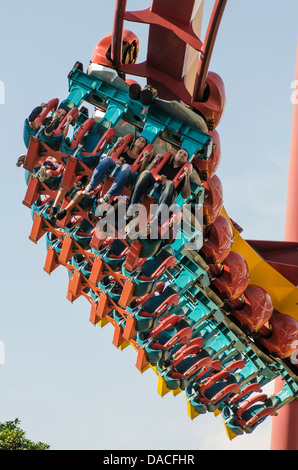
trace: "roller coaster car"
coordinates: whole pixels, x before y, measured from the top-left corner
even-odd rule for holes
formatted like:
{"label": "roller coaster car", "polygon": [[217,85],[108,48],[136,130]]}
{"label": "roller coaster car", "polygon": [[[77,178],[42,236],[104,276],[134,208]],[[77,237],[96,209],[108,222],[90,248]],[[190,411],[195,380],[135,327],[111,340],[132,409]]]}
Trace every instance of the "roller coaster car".
{"label": "roller coaster car", "polygon": [[[112,60],[111,55],[112,33],[109,33],[103,38],[99,41],[94,50],[92,55],[91,62],[101,65],[107,66],[113,68],[114,66]],[[139,40],[137,36],[132,32],[128,30],[123,30],[122,64],[134,64],[137,60],[139,49]]]}
{"label": "roller coaster car", "polygon": [[53,134],[58,136],[63,133],[65,127],[68,119],[70,117],[72,118],[71,123],[73,125],[75,125],[77,122],[79,118],[79,115],[80,113],[78,109],[74,107],[75,108],[70,109],[65,117],[61,122],[57,128],[53,132]]}
{"label": "roller coaster car", "polygon": [[204,342],[204,338],[196,338],[191,340],[189,345],[183,347],[176,352],[166,363],[166,370],[164,371],[160,370],[167,384],[167,386],[170,390],[185,389],[193,378],[199,374],[205,372],[212,367],[212,360],[207,350],[203,349]]}
{"label": "roller coaster car", "polygon": [[48,102],[36,119],[36,124],[37,122],[38,126],[41,126],[44,120],[48,115],[48,114],[56,111],[58,107],[59,103],[59,99],[57,98],[53,98]]}
{"label": "roller coaster car", "polygon": [[[117,170],[121,167],[122,163],[121,159],[121,155],[128,146],[130,146],[134,138],[133,134],[129,133],[123,137],[123,143],[113,150],[109,155],[114,161],[116,164],[116,166],[112,172],[111,175],[107,175],[103,187],[103,194],[107,193],[115,178]],[[131,166],[132,174],[136,174],[139,170],[145,158],[145,153],[149,153],[149,158],[152,158],[154,148],[152,144],[148,144],[142,151],[135,161]],[[131,191],[126,187],[122,194],[129,195],[131,194]]]}
{"label": "roller coaster car", "polygon": [[283,359],[289,357],[297,352],[298,346],[298,322],[293,318],[285,314],[282,314],[274,310],[271,317],[269,321],[269,337],[261,338],[259,340],[264,347],[273,355]]}
{"label": "roller coaster car", "polygon": [[205,189],[205,199],[203,205],[203,219],[204,225],[211,225],[216,219],[219,216],[223,206],[223,187],[221,182],[217,175],[214,175],[211,179],[206,182],[201,183]]}
{"label": "roller coaster car", "polygon": [[[156,162],[151,170],[151,172],[156,181],[157,181],[161,178],[162,174],[162,170],[165,164],[169,162],[173,156],[171,152],[165,152],[161,157],[160,159],[156,160]],[[180,184],[185,175],[185,169],[188,168],[191,172],[192,170],[192,165],[190,162],[186,162],[181,168],[173,180],[173,182],[176,188],[179,184]],[[152,195],[154,190],[152,190]]]}
{"label": "roller coaster car", "polygon": [[30,141],[32,136],[37,137],[40,141],[45,143],[54,150],[57,150],[60,146],[62,142],[62,134],[68,118],[72,117],[71,123],[74,127],[79,117],[79,109],[72,107],[63,107],[68,110],[67,114],[56,129],[52,132],[51,136],[47,136],[42,132],[43,128],[43,122],[50,112],[55,112],[59,104],[59,100],[56,98],[50,100],[36,119],[36,123],[38,124],[39,128],[33,130],[29,125],[28,120],[25,121],[24,130],[24,140],[25,144],[28,149],[28,153],[25,164],[24,163],[24,168],[32,171],[33,167],[32,157],[30,154]]}
{"label": "roller coaster car", "polygon": [[202,159],[198,157],[192,160],[193,165],[197,170],[202,181],[207,181],[211,179],[215,174],[217,170],[220,163],[221,157],[221,143],[220,138],[218,133],[216,130],[209,132],[209,134],[212,138],[212,150],[211,154],[207,160]]}
{"label": "roller coaster car", "polygon": [[233,234],[231,226],[228,220],[223,216],[219,215],[212,224],[206,227],[204,235],[205,240],[203,245],[201,249],[201,252],[207,264],[217,264],[223,262],[225,258],[229,255],[233,244]]}
{"label": "roller coaster car", "polygon": [[127,320],[124,331],[124,337],[131,338],[132,324],[134,329],[134,330],[142,332],[146,331],[150,328],[152,328],[155,322],[167,311],[169,307],[177,305],[180,299],[179,290],[175,285],[168,286],[158,295],[151,296],[148,300],[141,304],[136,308],[127,308],[130,317],[130,321]]}
{"label": "roller coaster car", "polygon": [[190,328],[185,315],[178,315],[174,314],[174,315],[167,316],[160,321],[157,326],[152,329],[149,333],[139,333],[137,336],[137,340],[145,350],[149,361],[152,365],[156,365],[159,361],[168,359],[171,355],[173,353],[180,349],[184,345],[190,343],[190,339],[193,333],[191,328]]}
{"label": "roller coaster car", "polygon": [[125,260],[127,252],[128,252],[128,247],[119,239],[115,239],[107,248],[102,255],[102,259],[109,265],[112,270],[118,271],[122,268],[121,267]]}
{"label": "roller coaster car", "polygon": [[131,279],[134,284],[133,296],[140,297],[149,293],[154,289],[158,280],[164,273],[168,269],[172,269],[176,264],[175,251],[169,247],[164,247],[153,258],[146,261],[142,260],[133,272],[128,271],[123,265],[122,270],[122,274]]}
{"label": "roller coaster car", "polygon": [[[151,174],[152,174],[156,181],[149,193],[146,194],[143,199],[143,203],[149,213],[149,208],[151,203],[156,203],[159,198],[159,193],[158,189],[160,185],[165,183],[168,179],[162,179],[162,170],[165,164],[169,162],[172,157],[172,152],[167,152],[162,155],[160,159],[156,162],[151,170]],[[185,177],[187,168],[191,174],[193,167],[190,162],[186,162],[180,169],[172,181],[176,189]],[[163,235],[162,230],[159,229],[161,237]],[[163,230],[167,229],[167,225]]]}
{"label": "roller coaster car", "polygon": [[213,72],[208,72],[206,80],[206,84],[203,98],[201,102],[193,102],[192,106],[199,114],[203,116],[207,123],[208,129],[212,131],[217,127],[220,121],[224,111],[226,100],[226,96],[224,83],[220,76]]}
{"label": "roller coaster car", "polygon": [[240,322],[242,326],[246,326],[251,332],[259,329],[267,323],[271,317],[272,313],[274,309],[271,299],[269,295],[264,289],[259,286],[253,285],[249,285],[244,292],[244,303],[241,309],[232,309],[231,312],[234,317]]}
{"label": "roller coaster car", "polygon": [[275,407],[270,405],[267,394],[259,394],[245,400],[243,404],[240,404],[238,408],[232,414],[231,409],[225,408],[223,411],[223,417],[225,420],[227,425],[235,434],[240,435],[244,433],[250,433],[269,416],[277,416],[277,411]]}
{"label": "roller coaster car", "polygon": [[87,219],[83,219],[80,225],[76,227],[72,234],[73,239],[80,245],[82,249],[86,249],[86,250],[90,249],[90,242],[91,242],[94,231],[94,227]]}
{"label": "roller coaster car", "polygon": [[211,280],[213,287],[215,287],[221,297],[225,299],[232,300],[237,298],[241,296],[247,287],[249,282],[250,277],[247,262],[241,254],[235,252],[231,252],[225,259],[222,264],[223,269],[221,276]]}
{"label": "roller coaster car", "polygon": [[25,196],[23,202],[23,204],[29,208],[36,202],[38,198],[45,195],[50,196],[51,199],[55,199],[57,190],[61,182],[62,175],[52,178],[48,179],[41,183],[36,174],[31,174],[29,179],[27,188]]}
{"label": "roller coaster car", "polygon": [[240,388],[237,375],[233,371],[244,368],[247,363],[243,360],[239,360],[233,362],[227,366],[225,368],[202,383],[194,400],[206,406],[209,411],[214,411],[220,407],[232,395],[239,393]]}

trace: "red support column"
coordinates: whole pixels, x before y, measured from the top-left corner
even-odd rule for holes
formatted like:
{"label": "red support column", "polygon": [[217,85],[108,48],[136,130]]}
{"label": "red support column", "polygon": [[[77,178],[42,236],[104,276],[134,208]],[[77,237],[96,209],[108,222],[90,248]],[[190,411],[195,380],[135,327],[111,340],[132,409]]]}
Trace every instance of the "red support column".
{"label": "red support column", "polygon": [[[294,101],[290,155],[287,201],[285,229],[284,241],[289,241],[298,242],[298,186],[297,182],[298,172],[298,86],[298,49],[297,51],[297,57],[295,83],[295,90],[296,100]],[[273,417],[272,427],[271,446],[271,450],[298,450],[298,399],[278,410],[278,416]],[[280,379],[275,381],[275,394],[279,392],[283,386],[283,381]]]}

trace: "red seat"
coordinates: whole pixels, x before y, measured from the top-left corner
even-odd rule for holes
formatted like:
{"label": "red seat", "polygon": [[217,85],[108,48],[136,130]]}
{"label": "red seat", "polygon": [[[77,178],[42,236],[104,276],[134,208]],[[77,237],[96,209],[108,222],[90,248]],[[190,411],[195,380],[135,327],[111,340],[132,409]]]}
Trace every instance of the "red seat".
{"label": "red seat", "polygon": [[119,163],[119,159],[121,155],[124,151],[126,147],[130,146],[132,142],[134,137],[133,134],[129,133],[131,134],[126,134],[123,138],[123,143],[115,148],[113,148],[113,151],[108,155],[116,162],[114,163]]}
{"label": "red seat", "polygon": [[203,205],[203,217],[204,225],[211,225],[216,219],[219,216],[223,206],[223,187],[221,182],[217,175],[215,175],[207,182],[203,182],[202,184],[205,189],[205,199]]}
{"label": "red seat", "polygon": [[271,334],[269,338],[261,338],[260,341],[266,348],[269,352],[281,358],[286,358],[290,356],[295,353],[298,349],[298,322],[293,318],[285,314],[282,314],[274,310],[271,317],[269,321],[270,326]]}
{"label": "red seat", "polygon": [[213,138],[213,148],[211,154],[207,160],[197,157],[192,161],[193,165],[197,168],[198,172],[202,181],[207,181],[213,177],[217,170],[220,162],[221,156],[221,145],[220,138],[218,133],[215,129],[214,131],[208,133]]}
{"label": "red seat", "polygon": [[79,117],[79,110],[76,108],[72,108],[61,122],[58,127],[58,128],[53,131],[53,134],[58,135],[62,134],[64,128],[66,124],[68,117],[72,117],[72,119],[71,123],[74,124],[76,123]]}
{"label": "red seat", "polygon": [[235,252],[231,252],[223,262],[223,271],[221,276],[212,280],[212,284],[223,296],[229,300],[235,299],[241,296],[247,287],[250,279],[248,266],[243,256]]}
{"label": "red seat", "polygon": [[266,406],[265,402],[269,397],[265,394],[259,394],[245,401],[243,405],[238,408],[234,422],[235,425],[239,426],[243,429],[249,430],[249,428],[255,427],[268,416],[274,416],[278,413],[274,406]]}
{"label": "red seat", "polygon": [[170,160],[172,156],[171,152],[166,152],[161,156],[160,160],[157,161],[151,170],[151,172],[155,179],[157,180],[161,177],[162,171],[163,166]]}
{"label": "red seat", "polygon": [[229,254],[231,250],[233,242],[233,234],[231,226],[228,220],[223,216],[219,215],[216,219],[208,228],[208,237],[207,241],[205,241],[201,251],[204,255],[206,263],[209,264],[217,264],[222,262]]}
{"label": "red seat", "polygon": [[240,309],[232,309],[232,314],[243,326],[247,326],[251,331],[255,331],[265,325],[270,318],[274,309],[270,296],[264,289],[259,286],[253,285],[249,285],[244,292],[244,306]]}
{"label": "red seat", "polygon": [[176,189],[177,187],[185,177],[185,170],[188,169],[191,174],[193,167],[191,163],[190,162],[186,162],[181,168],[175,177],[174,176],[173,182],[175,186]]}
{"label": "red seat", "polygon": [[89,118],[81,125],[77,132],[74,136],[70,144],[70,149],[75,149],[81,142],[83,138],[87,133],[88,132],[92,130],[95,124],[95,119],[93,118]]}
{"label": "red seat", "polygon": [[206,94],[200,102],[193,102],[192,105],[205,119],[208,125],[208,128],[211,130],[215,129],[219,123],[225,108],[226,98],[224,83],[220,76],[213,72],[208,72],[206,79],[207,86],[206,89],[207,90]]}
{"label": "red seat", "polygon": [[59,99],[57,98],[52,98],[47,104],[47,105],[42,111],[37,118],[36,121],[39,126],[41,126],[44,120],[50,112],[55,112],[59,104]]}

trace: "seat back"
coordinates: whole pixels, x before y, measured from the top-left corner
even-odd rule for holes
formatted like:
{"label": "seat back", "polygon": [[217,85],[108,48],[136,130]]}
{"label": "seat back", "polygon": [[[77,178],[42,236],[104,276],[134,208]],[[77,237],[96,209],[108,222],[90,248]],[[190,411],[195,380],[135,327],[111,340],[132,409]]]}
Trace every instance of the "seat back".
{"label": "seat back", "polygon": [[134,137],[133,134],[126,134],[123,138],[123,143],[115,148],[113,150],[109,155],[115,162],[116,163],[118,163],[121,155],[124,151],[126,147],[130,146],[132,142]]}
{"label": "seat back", "polygon": [[169,161],[172,156],[171,152],[167,152],[163,154],[160,160],[156,161],[156,163],[151,170],[151,172],[155,179],[159,179],[161,175],[161,171],[164,165]]}
{"label": "seat back", "polygon": [[68,117],[72,117],[72,119],[71,123],[74,124],[76,123],[79,117],[79,110],[76,108],[72,108],[61,122],[58,127],[58,128],[53,131],[53,134],[58,136],[59,135],[62,133],[67,122]]}
{"label": "seat back", "polygon": [[138,172],[144,160],[145,156],[144,157],[145,152],[149,152],[149,157],[147,158],[151,159],[153,155],[154,149],[153,145],[152,144],[148,144],[143,150],[139,156],[136,160],[131,166],[132,173],[134,174]]}
{"label": "seat back", "polygon": [[176,189],[177,187],[185,177],[186,173],[186,169],[190,169],[189,170],[191,174],[193,167],[191,163],[190,162],[186,162],[182,167],[173,180],[173,182],[175,186]]}
{"label": "seat back", "polygon": [[39,115],[36,119],[37,124],[40,126],[41,126],[44,120],[50,112],[52,112],[56,111],[57,108],[59,103],[59,99],[57,98],[52,98],[47,104],[47,105]]}

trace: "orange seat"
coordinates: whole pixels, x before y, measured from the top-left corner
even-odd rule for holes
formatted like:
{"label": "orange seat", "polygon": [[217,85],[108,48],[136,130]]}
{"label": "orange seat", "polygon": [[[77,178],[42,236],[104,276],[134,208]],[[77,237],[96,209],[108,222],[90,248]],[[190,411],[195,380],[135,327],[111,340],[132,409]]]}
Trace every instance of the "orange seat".
{"label": "orange seat", "polygon": [[203,217],[204,225],[211,225],[216,219],[219,216],[223,206],[223,187],[221,182],[217,175],[215,175],[207,182],[203,182],[202,184],[205,189],[205,199],[203,205]]}
{"label": "orange seat", "polygon": [[231,250],[233,242],[233,234],[231,226],[228,220],[223,216],[219,215],[213,223],[209,226],[205,236],[209,236],[208,237],[207,241],[205,241],[201,251],[204,255],[206,263],[209,264],[217,264],[222,262],[229,254]]}
{"label": "orange seat", "polygon": [[243,325],[247,326],[250,331],[255,331],[265,325],[270,318],[274,309],[271,299],[269,295],[264,289],[259,286],[253,285],[249,285],[244,292],[244,304],[242,308],[238,309],[234,309],[231,311],[234,317]]}
{"label": "orange seat", "polygon": [[230,300],[236,299],[241,296],[247,287],[250,279],[249,273],[249,269],[245,259],[240,254],[235,252],[231,252],[223,262],[223,271],[221,276],[212,280],[212,285],[226,298]]}
{"label": "orange seat", "polygon": [[281,358],[286,358],[290,356],[295,353],[298,349],[298,322],[293,318],[287,315],[278,312],[274,310],[271,317],[269,321],[271,333],[270,337],[260,339],[261,342],[266,348],[269,352]]}

